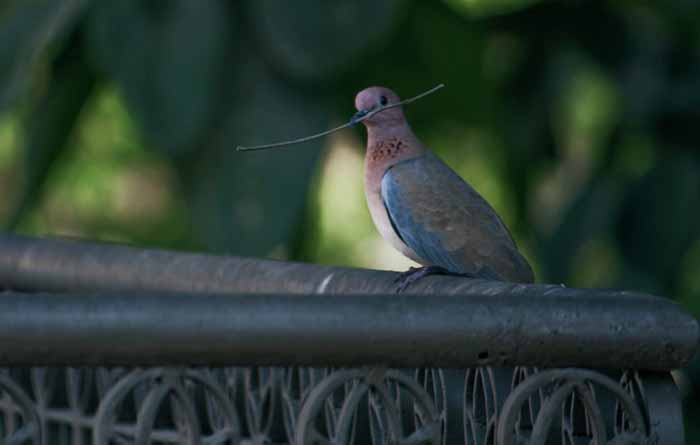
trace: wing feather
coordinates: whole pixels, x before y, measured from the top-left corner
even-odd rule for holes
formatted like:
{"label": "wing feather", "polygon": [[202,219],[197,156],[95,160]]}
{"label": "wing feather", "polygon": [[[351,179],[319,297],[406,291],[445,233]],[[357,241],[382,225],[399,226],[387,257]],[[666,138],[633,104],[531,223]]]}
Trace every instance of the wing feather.
{"label": "wing feather", "polygon": [[431,152],[426,155],[399,163],[390,168],[383,177],[381,186],[382,198],[392,224],[401,239],[429,264],[439,265],[453,272],[473,274],[490,278],[499,277],[507,281],[533,282],[533,275],[530,266],[518,251],[508,230],[494,210],[475,190]]}

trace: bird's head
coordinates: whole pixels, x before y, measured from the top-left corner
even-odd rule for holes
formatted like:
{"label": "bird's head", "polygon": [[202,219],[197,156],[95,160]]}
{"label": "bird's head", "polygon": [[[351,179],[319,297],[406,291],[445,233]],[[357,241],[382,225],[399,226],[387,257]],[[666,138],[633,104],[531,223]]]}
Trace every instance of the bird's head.
{"label": "bird's head", "polygon": [[[387,88],[375,86],[367,88],[359,92],[355,99],[355,106],[358,111],[353,117],[351,122],[356,121],[373,112],[381,108],[400,102],[400,98],[394,92]],[[404,122],[404,115],[400,106],[381,111],[362,121],[365,126],[396,125]]]}

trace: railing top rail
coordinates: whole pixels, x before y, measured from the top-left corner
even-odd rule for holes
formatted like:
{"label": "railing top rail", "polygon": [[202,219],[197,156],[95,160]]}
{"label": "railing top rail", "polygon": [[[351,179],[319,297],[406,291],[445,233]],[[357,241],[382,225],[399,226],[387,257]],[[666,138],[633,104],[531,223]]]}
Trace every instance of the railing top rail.
{"label": "railing top rail", "polygon": [[620,296],[612,301],[604,296],[540,296],[533,300],[511,295],[484,296],[392,295],[274,295],[154,294],[145,293],[63,294],[0,292],[0,365],[290,365],[335,366],[385,365],[393,367],[458,367],[527,365],[545,367],[575,366],[666,370],[680,367],[689,360],[696,345],[697,323],[674,303],[656,297]]}
{"label": "railing top rail", "polygon": [[379,364],[397,367],[465,367],[493,365],[575,366],[667,370],[683,366],[692,357],[698,341],[698,323],[672,301],[638,293],[620,291],[572,289],[554,285],[526,285],[445,277],[429,277],[400,295],[392,294],[394,273],[209,255],[180,253],[104,244],[0,235],[0,288],[13,290],[0,294],[0,365],[164,365],[169,364],[358,366]]}
{"label": "railing top rail", "polygon": [[[397,274],[393,272],[229,256],[140,248],[117,244],[81,241],[61,238],[39,238],[0,233],[0,289],[55,292],[136,291],[207,293],[386,294],[394,292]],[[518,295],[522,297],[599,295],[611,298],[634,295],[648,297],[643,293],[605,289],[576,289],[557,284],[521,284],[446,276],[429,276],[408,287],[404,293],[452,295]]]}

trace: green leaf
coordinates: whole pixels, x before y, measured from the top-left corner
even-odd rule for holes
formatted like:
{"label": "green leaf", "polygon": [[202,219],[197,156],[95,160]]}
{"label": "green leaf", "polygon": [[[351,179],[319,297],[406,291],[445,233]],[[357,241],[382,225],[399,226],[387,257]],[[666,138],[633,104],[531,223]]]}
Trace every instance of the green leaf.
{"label": "green leaf", "polygon": [[580,250],[591,240],[609,238],[613,232],[615,223],[619,215],[619,204],[621,199],[619,186],[613,178],[599,178],[594,181],[590,181],[572,201],[570,205],[564,210],[564,214],[560,223],[548,237],[541,242],[539,256],[542,260],[548,282],[567,283],[573,274],[578,272],[572,268],[573,263]]}
{"label": "green leaf", "polygon": [[629,190],[623,202],[623,213],[617,228],[622,251],[628,261],[645,274],[655,277],[661,282],[670,284],[680,276],[681,261],[692,245],[692,241],[700,237],[700,163],[695,155],[690,153],[669,151],[651,171]]}
{"label": "green leaf", "polygon": [[439,2],[417,2],[401,22],[396,25],[397,32],[378,50],[374,51],[360,63],[354,64],[342,78],[334,92],[346,113],[354,111],[353,101],[356,93],[370,85],[380,85],[388,87],[404,98],[417,94],[439,83],[444,83],[446,88],[405,108],[412,127],[420,133],[422,125],[428,127],[439,122],[461,125],[473,125],[475,121],[488,121],[492,115],[493,101],[489,96],[493,90],[491,80],[485,77],[479,63],[484,56],[485,41],[479,25],[467,24],[462,17]]}
{"label": "green leaf", "polygon": [[310,80],[324,80],[328,76],[350,66],[360,53],[369,46],[377,43],[387,32],[398,15],[399,0],[339,0],[333,1],[315,0],[282,1],[274,0],[253,0],[248,3],[250,25],[263,49],[264,55],[269,56],[272,63],[293,77]]}
{"label": "green leaf", "polygon": [[219,98],[225,77],[228,45],[231,39],[231,27],[225,2],[217,1],[198,2],[187,0],[160,2],[132,0],[101,2],[95,6],[88,25],[89,41],[93,57],[101,69],[119,85],[131,110],[150,142],[172,154],[181,154],[193,149],[198,141],[210,127],[221,104]]}
{"label": "green leaf", "polygon": [[55,160],[63,150],[73,130],[81,110],[91,94],[96,81],[95,75],[90,69],[83,58],[81,45],[74,41],[67,51],[62,54],[52,67],[52,78],[45,92],[24,117],[25,138],[23,168],[23,185],[14,211],[7,223],[8,228],[14,228],[38,202],[47,174]]}
{"label": "green leaf", "polygon": [[0,79],[0,113],[10,107],[25,94],[36,77],[37,66],[44,58],[48,49],[66,36],[73,27],[87,0],[4,0],[0,8]]}
{"label": "green leaf", "polygon": [[479,17],[510,13],[529,7],[542,0],[445,0],[445,2],[458,11],[472,17]]}
{"label": "green leaf", "polygon": [[328,113],[318,102],[272,77],[260,63],[250,63],[241,69],[235,92],[237,97],[214,138],[198,156],[198,160],[181,165],[181,170],[185,176],[193,207],[193,227],[198,240],[212,251],[226,252],[244,255],[264,255],[272,253],[282,257],[303,218],[310,181],[314,174],[322,143],[318,141],[279,149],[255,152],[235,152],[236,145],[249,145],[289,139],[318,132],[329,127]]}

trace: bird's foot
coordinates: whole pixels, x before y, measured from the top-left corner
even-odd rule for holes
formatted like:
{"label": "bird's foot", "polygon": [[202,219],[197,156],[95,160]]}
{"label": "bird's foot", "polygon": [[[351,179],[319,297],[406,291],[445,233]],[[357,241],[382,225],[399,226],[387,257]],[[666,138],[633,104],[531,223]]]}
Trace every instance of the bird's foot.
{"label": "bird's foot", "polygon": [[422,267],[410,267],[409,270],[401,273],[395,278],[394,283],[397,284],[396,293],[402,293],[408,286],[429,275],[446,275],[453,274],[445,268],[438,266],[424,266]]}
{"label": "bird's foot", "polygon": [[449,271],[449,270],[440,266],[424,266],[420,267],[410,267],[409,270],[401,273],[394,279],[394,283],[398,285],[394,293],[402,293],[408,286],[429,275],[445,275],[469,278],[479,278],[478,275],[471,273],[461,273]]}

